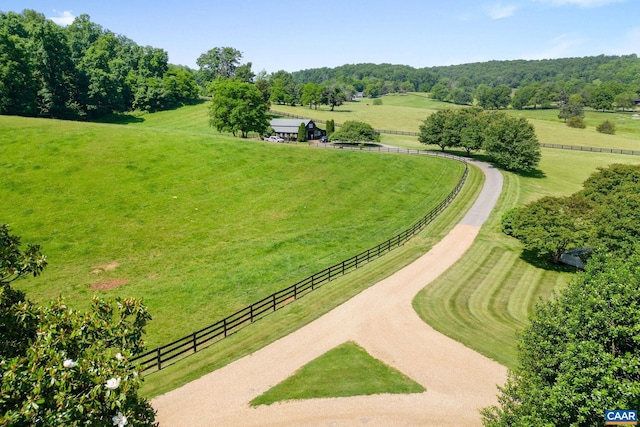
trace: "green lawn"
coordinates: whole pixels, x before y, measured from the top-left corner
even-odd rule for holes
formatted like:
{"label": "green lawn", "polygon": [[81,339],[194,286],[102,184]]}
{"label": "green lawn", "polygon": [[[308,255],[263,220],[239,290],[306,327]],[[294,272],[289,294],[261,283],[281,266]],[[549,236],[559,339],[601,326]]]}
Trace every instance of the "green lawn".
{"label": "green lawn", "polygon": [[268,405],[279,401],[318,398],[341,397],[380,394],[386,393],[395,394],[421,393],[425,391],[424,387],[409,378],[399,371],[370,356],[367,352],[355,343],[349,342],[335,348],[314,360],[298,370],[295,374],[251,401],[251,406]]}
{"label": "green lawn", "polygon": [[[140,124],[119,125],[66,122],[2,116],[0,120],[0,198],[3,202],[1,219],[26,242],[40,243],[50,263],[42,277],[23,280],[18,284],[32,300],[51,300],[62,294],[72,306],[87,307],[91,295],[143,297],[154,319],[148,329],[149,348],[163,344],[203,327],[306,276],[386,240],[413,223],[448,195],[463,172],[462,164],[441,159],[414,156],[313,149],[306,146],[279,145],[217,136],[206,136],[197,131],[177,130]],[[95,290],[91,287],[107,287],[120,284],[111,290]]]}
{"label": "green lawn", "polygon": [[553,290],[563,287],[573,275],[570,268],[554,268],[547,264],[523,257],[522,247],[518,241],[503,234],[500,227],[500,219],[503,212],[513,207],[522,205],[545,195],[568,195],[580,189],[583,181],[598,167],[614,163],[638,163],[640,158],[631,156],[577,152],[544,148],[540,168],[544,173],[545,177],[525,177],[505,172],[503,192],[496,209],[465,257],[434,282],[420,292],[414,301],[414,306],[421,317],[434,328],[491,358],[511,368],[516,367],[516,332],[526,324],[536,302],[541,298],[548,298]]}

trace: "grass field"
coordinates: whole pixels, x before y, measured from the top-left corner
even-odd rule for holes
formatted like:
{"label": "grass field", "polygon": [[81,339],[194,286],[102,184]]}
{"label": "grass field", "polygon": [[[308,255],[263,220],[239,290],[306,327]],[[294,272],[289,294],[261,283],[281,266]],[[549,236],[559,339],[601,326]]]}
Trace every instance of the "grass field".
{"label": "grass field", "polygon": [[[567,127],[558,117],[558,109],[540,109],[536,110],[506,110],[509,114],[527,118],[534,126],[540,142],[547,143],[632,150],[640,150],[640,120],[633,118],[633,112],[600,112],[589,110],[585,112],[586,129],[575,129]],[[273,110],[321,120],[334,119],[338,124],[348,120],[359,120],[370,124],[378,129],[418,132],[419,127],[427,116],[435,111],[448,108],[462,108],[453,104],[439,102],[427,97],[426,94],[415,93],[403,95],[389,95],[381,97],[383,105],[373,105],[372,101],[367,99],[346,103],[331,112],[327,106],[321,106],[317,110],[302,106],[295,107],[276,105],[272,106]],[[412,148],[424,147],[413,137],[382,134],[382,143]],[[598,133],[594,128],[606,119],[616,124],[617,134],[613,136]]]}
{"label": "grass field", "polygon": [[[383,241],[412,224],[448,195],[462,173],[462,164],[435,158],[311,149],[305,146],[287,146],[215,136],[203,136],[198,129],[194,131],[137,125],[90,124],[0,116],[0,138],[2,219],[26,242],[40,243],[50,263],[42,277],[20,281],[19,286],[34,300],[51,300],[62,294],[72,306],[85,307],[92,295],[143,297],[154,319],[148,329],[148,343],[151,348],[190,333],[306,276]],[[157,123],[167,124],[166,117]]]}
{"label": "grass field", "polygon": [[544,149],[540,168],[545,174],[544,178],[525,177],[505,172],[503,192],[496,209],[465,257],[420,293],[414,301],[414,306],[421,317],[434,328],[512,369],[517,364],[516,334],[526,323],[537,301],[548,298],[553,290],[562,288],[574,274],[571,268],[554,268],[546,263],[524,257],[521,244],[501,232],[500,219],[503,212],[515,206],[520,206],[545,195],[561,196],[570,194],[580,189],[582,183],[596,168],[613,163],[638,163],[640,159],[630,156]]}
{"label": "grass field", "polygon": [[[424,186],[424,182],[402,181],[425,166],[405,166],[392,156],[365,155],[342,160],[297,145],[272,145],[227,138],[208,128],[205,103],[172,111],[125,118],[126,125],[80,124],[0,117],[0,195],[5,201],[1,216],[24,241],[43,243],[52,263],[42,278],[22,282],[30,297],[48,300],[61,292],[79,304],[89,299],[91,284],[125,278],[130,282],[102,295],[142,293],[156,319],[150,330],[150,344],[164,342],[193,319],[180,318],[182,311],[195,304],[194,318],[206,318],[205,325],[229,312],[228,307],[255,300],[246,282],[267,275],[277,289],[329,263],[338,247],[351,256],[353,236],[371,233],[373,244],[390,236],[380,225],[397,218],[396,229],[407,225],[395,208],[384,214],[383,187],[394,200]],[[520,244],[499,232],[499,221],[502,211],[546,195],[572,194],[595,168],[615,162],[638,163],[638,157],[545,149],[537,177],[505,174],[505,187],[497,209],[466,257],[418,296],[414,304],[422,317],[439,330],[510,367],[515,363],[515,331],[523,326],[536,300],[565,285],[572,273],[552,270],[522,257]],[[450,209],[415,240],[382,259],[328,285],[208,349],[147,378],[143,392],[148,396],[157,395],[224,365],[298,328],[426,252],[461,216],[462,206],[469,205],[482,182],[479,172],[473,169],[466,189]],[[430,112],[451,106],[421,96],[384,96],[381,107],[351,102],[333,112],[288,106],[293,114],[343,121],[364,118],[376,128],[414,131]],[[640,148],[636,122],[626,112],[620,120],[628,121],[615,136],[597,134],[592,125],[618,114],[587,112],[587,130],[570,129],[554,117],[551,109],[511,113],[527,115],[534,124],[540,140],[549,143],[630,149]],[[211,232],[212,226],[251,233],[261,230],[252,220],[268,206],[283,204],[289,208],[270,213],[261,225],[271,230],[274,224],[287,223],[282,235],[236,241],[232,236]],[[383,143],[426,149],[413,137],[383,135]],[[336,201],[327,195],[362,193],[353,205],[329,206]],[[404,215],[429,206],[426,194],[407,201]],[[256,260],[266,257],[287,273],[266,273]],[[232,262],[237,245],[247,245],[256,249]],[[220,210],[220,205],[241,194],[234,211]],[[272,171],[263,187],[252,178],[266,170]],[[373,169],[386,180],[368,186]],[[330,187],[343,173],[350,171],[343,186]],[[275,198],[262,198],[275,187],[281,192]],[[323,212],[335,208],[337,212],[330,220]],[[456,177],[455,166],[442,181]],[[222,241],[223,246],[208,247],[211,240]],[[240,225],[234,220],[245,215],[250,219]],[[173,319],[166,325],[158,326],[162,317]],[[380,206],[369,206],[369,201],[380,199]],[[296,257],[277,255],[294,250]],[[72,261],[78,257],[88,260],[79,265]],[[233,284],[217,288],[218,281]],[[291,224],[301,229],[290,233]]]}

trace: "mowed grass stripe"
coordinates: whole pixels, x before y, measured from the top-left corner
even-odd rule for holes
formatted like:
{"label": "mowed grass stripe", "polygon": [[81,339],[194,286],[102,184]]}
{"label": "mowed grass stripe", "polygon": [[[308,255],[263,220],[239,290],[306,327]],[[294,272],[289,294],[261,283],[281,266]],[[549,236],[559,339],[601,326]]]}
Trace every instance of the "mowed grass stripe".
{"label": "mowed grass stripe", "polygon": [[563,288],[573,275],[569,270],[546,265],[542,262],[531,263],[523,257],[523,250],[518,241],[501,233],[500,220],[503,212],[515,206],[522,205],[545,195],[567,195],[580,189],[583,181],[598,167],[616,162],[627,163],[637,163],[638,159],[631,156],[544,149],[540,169],[545,174],[540,176],[523,176],[504,172],[503,192],[497,206],[471,248],[459,262],[419,293],[413,304],[420,316],[437,330],[497,361],[509,367],[515,367],[517,362],[516,342],[517,331],[523,329],[538,300],[549,298],[553,290]]}

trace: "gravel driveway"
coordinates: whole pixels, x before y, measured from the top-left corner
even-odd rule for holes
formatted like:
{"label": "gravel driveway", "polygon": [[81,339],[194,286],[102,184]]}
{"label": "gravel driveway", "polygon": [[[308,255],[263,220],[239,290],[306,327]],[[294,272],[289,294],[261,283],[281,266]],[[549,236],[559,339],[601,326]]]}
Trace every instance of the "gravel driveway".
{"label": "gravel driveway", "polygon": [[[474,163],[485,172],[486,182],[478,200],[460,223],[440,242],[421,258],[384,280],[369,288],[310,324],[254,353],[151,401],[158,413],[157,418],[162,427],[185,426],[481,426],[479,409],[496,403],[497,385],[506,382],[506,368],[432,329],[419,318],[411,306],[415,295],[459,259],[471,245],[496,202],[502,187],[502,176],[499,171],[483,163]],[[290,376],[305,364],[346,341],[354,341],[375,357],[404,373],[426,388],[425,393],[405,395],[381,395],[295,401],[251,408],[248,402]]]}

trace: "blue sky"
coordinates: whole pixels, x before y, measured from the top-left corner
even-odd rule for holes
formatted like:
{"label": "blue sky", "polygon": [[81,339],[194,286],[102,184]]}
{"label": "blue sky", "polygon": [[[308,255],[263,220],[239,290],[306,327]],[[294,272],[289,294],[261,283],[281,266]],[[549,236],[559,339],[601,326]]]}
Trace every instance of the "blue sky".
{"label": "blue sky", "polygon": [[232,46],[243,53],[242,62],[252,62],[254,73],[264,70],[270,73],[283,69],[290,72],[308,68],[329,67],[363,62],[402,64],[418,67],[426,67],[493,60],[532,59],[591,56],[602,54],[622,55],[640,52],[640,0],[331,0],[315,1],[293,0],[156,0],[152,1],[130,0],[89,1],[85,0],[0,0],[0,11],[19,11],[33,9],[62,24],[81,14],[89,14],[92,21],[116,33],[124,35],[141,45],[150,45],[168,50],[170,62],[195,67],[198,56],[213,47]]}

